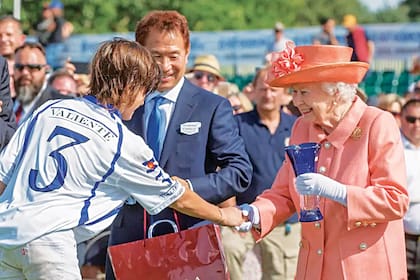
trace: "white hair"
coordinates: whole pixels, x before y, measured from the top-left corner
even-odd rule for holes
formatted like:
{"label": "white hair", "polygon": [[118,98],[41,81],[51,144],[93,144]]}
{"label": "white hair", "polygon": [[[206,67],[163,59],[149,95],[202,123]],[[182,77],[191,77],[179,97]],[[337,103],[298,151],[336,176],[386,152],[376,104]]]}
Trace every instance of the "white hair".
{"label": "white hair", "polygon": [[331,83],[329,82],[323,82],[325,83],[321,83],[321,87],[324,91],[330,95],[331,95],[335,94],[338,90],[340,98],[346,103],[351,102],[356,94],[357,84],[350,84],[342,82]]}

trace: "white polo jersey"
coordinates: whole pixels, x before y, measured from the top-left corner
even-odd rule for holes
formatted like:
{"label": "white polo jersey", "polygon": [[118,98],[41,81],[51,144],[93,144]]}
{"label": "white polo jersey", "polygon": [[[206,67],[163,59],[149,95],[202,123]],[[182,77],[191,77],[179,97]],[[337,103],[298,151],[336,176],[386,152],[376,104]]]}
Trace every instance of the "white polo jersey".
{"label": "white polo jersey", "polygon": [[184,188],[163,171],[153,157],[153,153],[140,137],[129,131],[122,122],[117,112],[109,110],[97,104],[94,97],[89,96],[84,98],[48,101],[41,107],[24,123],[19,128],[8,145],[0,154],[0,178],[7,186],[0,198],[0,247],[15,248],[51,232],[74,229],[78,242],[88,238],[109,226],[124,201],[130,196],[136,200],[151,214],[156,214],[177,200],[184,193]]}

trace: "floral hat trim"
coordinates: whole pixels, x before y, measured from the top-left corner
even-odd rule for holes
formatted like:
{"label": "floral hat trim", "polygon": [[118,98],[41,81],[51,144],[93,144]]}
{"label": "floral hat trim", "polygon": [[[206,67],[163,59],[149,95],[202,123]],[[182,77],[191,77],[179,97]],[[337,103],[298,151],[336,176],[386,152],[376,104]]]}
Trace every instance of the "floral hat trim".
{"label": "floral hat trim", "polygon": [[275,78],[278,78],[297,71],[301,70],[301,65],[304,61],[303,56],[295,51],[295,45],[293,41],[286,41],[286,47],[283,51],[279,52],[275,52],[271,54],[271,62],[272,66],[271,71]]}
{"label": "floral hat trim", "polygon": [[266,60],[271,62],[270,69],[266,75],[265,82],[269,85],[275,87],[283,87],[301,83],[331,82],[360,83],[369,67],[368,63],[350,61],[351,56],[353,49],[349,47],[342,46],[312,45],[295,47],[295,45],[292,41],[288,41],[284,50],[280,52],[274,52],[267,55]]}

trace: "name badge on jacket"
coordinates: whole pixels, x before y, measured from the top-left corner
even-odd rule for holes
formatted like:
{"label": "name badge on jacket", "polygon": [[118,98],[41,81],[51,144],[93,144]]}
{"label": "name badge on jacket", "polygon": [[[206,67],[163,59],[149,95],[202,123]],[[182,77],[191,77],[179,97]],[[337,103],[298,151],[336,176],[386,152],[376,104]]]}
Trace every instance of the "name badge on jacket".
{"label": "name badge on jacket", "polygon": [[197,134],[198,133],[200,128],[201,128],[201,122],[187,122],[180,125],[180,131],[182,134],[189,135]]}

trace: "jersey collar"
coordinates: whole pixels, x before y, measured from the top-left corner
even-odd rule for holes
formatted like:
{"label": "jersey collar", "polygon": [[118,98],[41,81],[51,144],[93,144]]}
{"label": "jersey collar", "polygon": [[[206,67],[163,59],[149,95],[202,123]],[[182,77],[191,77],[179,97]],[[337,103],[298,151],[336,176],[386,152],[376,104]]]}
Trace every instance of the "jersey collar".
{"label": "jersey collar", "polygon": [[111,104],[107,104],[109,105],[105,106],[99,102],[95,96],[91,95],[86,95],[82,97],[84,98],[88,101],[102,107],[103,108],[105,108],[109,113],[117,115],[120,119],[121,117],[121,113]]}

